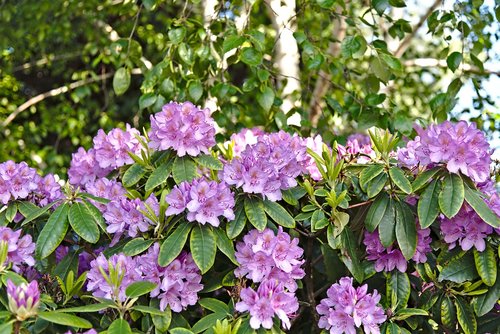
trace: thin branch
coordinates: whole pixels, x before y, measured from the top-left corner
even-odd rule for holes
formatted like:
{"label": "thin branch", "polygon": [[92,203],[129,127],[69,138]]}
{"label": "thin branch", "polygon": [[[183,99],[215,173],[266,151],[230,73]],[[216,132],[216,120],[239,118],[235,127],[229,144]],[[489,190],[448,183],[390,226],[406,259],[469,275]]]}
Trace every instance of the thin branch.
{"label": "thin branch", "polygon": [[[66,93],[79,87],[84,86],[88,84],[105,80],[113,76],[115,72],[109,72],[99,76],[83,79],[72,83],[68,85],[65,85],[35,96],[29,99],[29,100],[22,104],[14,111],[1,123],[0,128],[4,128],[8,126],[19,114],[32,106],[39,103],[47,98],[57,96]],[[133,74],[142,74],[142,71],[139,69],[134,69],[130,72]]]}
{"label": "thin branch", "polygon": [[[405,67],[412,67],[431,68],[438,67],[443,68],[447,68],[447,63],[445,60],[441,60],[432,58],[418,58],[416,59],[406,60],[404,63]],[[461,66],[462,71],[465,73],[470,73],[482,75],[495,75],[500,76],[500,70],[492,69],[485,68],[484,71],[477,67],[466,63],[463,63]]]}
{"label": "thin branch", "polygon": [[442,0],[435,0],[435,1],[432,5],[426,12],[423,16],[420,17],[420,19],[414,27],[412,27],[412,32],[403,39],[403,40],[394,53],[394,56],[398,58],[401,57],[410,45],[411,42],[416,35],[418,31],[424,24],[427,19],[439,6],[442,2]]}
{"label": "thin branch", "polygon": [[39,67],[47,64],[50,62],[52,62],[60,60],[69,59],[79,56],[82,53],[78,52],[72,52],[70,53],[58,55],[53,55],[53,54],[46,56],[43,58],[38,60],[25,63],[21,65],[19,65],[13,68],[13,73],[24,70],[27,70],[33,67]]}
{"label": "thin branch", "polygon": [[137,14],[136,13],[134,24],[128,39],[128,44],[126,56],[125,58],[127,59],[129,55],[132,38],[134,34],[137,27],[139,18],[142,8],[142,4],[141,4],[138,9]]}

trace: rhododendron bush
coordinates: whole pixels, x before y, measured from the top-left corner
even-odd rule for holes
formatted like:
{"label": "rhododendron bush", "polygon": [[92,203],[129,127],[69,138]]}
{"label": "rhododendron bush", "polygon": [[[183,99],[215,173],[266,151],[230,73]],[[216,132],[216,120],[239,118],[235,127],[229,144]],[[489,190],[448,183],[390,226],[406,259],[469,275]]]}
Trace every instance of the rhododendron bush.
{"label": "rhododendron bush", "polygon": [[151,116],[149,128],[142,131],[129,127],[98,132],[91,147],[81,148],[73,154],[68,175],[42,175],[23,162],[6,161],[0,164],[0,221],[1,333],[207,333],[222,334],[279,332],[306,333],[495,333],[500,327],[500,280],[497,276],[500,252],[500,198],[491,175],[491,151],[483,133],[473,123],[459,122],[415,126],[413,138],[402,140],[386,131],[371,129],[369,136],[353,135],[344,143],[324,142],[319,134],[307,138],[287,132],[266,133],[256,127],[230,135],[229,141],[216,141],[216,127],[209,109],[202,109],[189,102],[171,102]]}

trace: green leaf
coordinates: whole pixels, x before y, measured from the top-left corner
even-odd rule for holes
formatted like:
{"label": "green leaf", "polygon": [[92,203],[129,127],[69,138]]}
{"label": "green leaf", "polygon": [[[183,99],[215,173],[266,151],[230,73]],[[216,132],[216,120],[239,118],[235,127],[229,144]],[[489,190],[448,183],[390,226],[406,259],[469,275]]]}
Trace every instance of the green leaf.
{"label": "green leaf", "polygon": [[158,96],[156,94],[152,93],[148,93],[143,95],[139,98],[139,109],[142,110],[151,106],[154,105],[157,100]]}
{"label": "green leaf", "polygon": [[189,233],[193,227],[193,223],[182,222],[176,227],[174,232],[162,243],[159,254],[158,259],[158,264],[161,266],[166,266],[172,262],[181,252],[187,240]]}
{"label": "green leaf", "polygon": [[466,185],[465,188],[465,199],[467,202],[484,221],[488,224],[496,228],[500,227],[500,218],[494,213],[491,210],[486,204],[483,199],[479,196],[477,191],[472,189]]}
{"label": "green leaf", "polygon": [[211,155],[201,155],[196,157],[195,156],[195,161],[200,165],[208,168],[214,170],[221,170],[223,169],[223,165],[221,161]]}
{"label": "green leaf", "polygon": [[439,168],[434,168],[432,169],[424,172],[416,177],[412,185],[412,188],[414,192],[419,190],[423,187],[427,185],[432,178],[442,169]]}
{"label": "green leaf", "polygon": [[403,273],[398,270],[394,270],[387,276],[387,299],[395,301],[395,304],[392,304],[393,309],[397,304],[397,309],[402,309],[406,308],[408,300],[410,296],[411,287],[410,285],[410,281],[406,273]]}
{"label": "green leaf", "polygon": [[403,67],[401,63],[398,59],[391,55],[384,53],[380,53],[379,55],[382,61],[391,69],[396,72],[401,72],[403,71]]}
{"label": "green leaf", "polygon": [[406,7],[406,4],[404,0],[389,0],[389,4],[394,7],[403,8],[401,7]]}
{"label": "green leaf", "polygon": [[69,226],[68,217],[69,207],[67,203],[65,203],[58,207],[51,215],[40,233],[36,242],[36,258],[43,259],[50,255],[59,245],[63,240]]}
{"label": "green leaf", "polygon": [[377,176],[367,184],[366,189],[367,187],[367,191],[368,198],[372,198],[379,194],[382,191],[386,184],[388,177],[388,175],[384,172]]}
{"label": "green leaf", "polygon": [[31,211],[31,212],[23,221],[21,225],[22,226],[24,226],[35,219],[41,216],[45,213],[51,208],[58,203],[60,203],[60,201],[55,201],[41,208],[37,208],[36,210]]}
{"label": "green leaf", "polygon": [[389,170],[389,174],[391,179],[396,185],[397,187],[407,194],[410,194],[412,191],[412,187],[410,182],[406,177],[404,173],[401,169],[397,167],[394,167]]}
{"label": "green leaf", "polygon": [[192,330],[193,333],[199,333],[211,328],[216,325],[217,320],[221,320],[225,318],[227,314],[215,313],[211,313],[213,314],[206,315],[193,325]]}
{"label": "green leaf", "polygon": [[198,301],[198,302],[202,307],[211,311],[215,313],[225,314],[230,315],[229,307],[223,302],[219,300],[212,298],[203,298]]}
{"label": "green leaf", "polygon": [[316,3],[321,7],[327,9],[329,9],[334,5],[335,1],[336,0],[316,0]]}
{"label": "green leaf", "polygon": [[427,316],[430,314],[426,311],[421,309],[413,308],[403,308],[398,310],[395,314],[395,320],[403,320],[408,318],[412,316]]}
{"label": "green leaf", "polygon": [[264,200],[264,209],[267,214],[278,224],[284,227],[289,228],[295,228],[295,221],[293,217],[279,204],[268,200]]}
{"label": "green leaf", "polygon": [[145,175],[146,171],[146,169],[141,165],[136,163],[127,169],[122,178],[122,182],[125,187],[129,188],[133,186]]}
{"label": "green leaf", "polygon": [[113,322],[109,327],[107,331],[107,334],[127,334],[132,333],[130,326],[126,320],[120,318],[113,321]]}
{"label": "green leaf", "polygon": [[380,240],[383,246],[387,248],[393,243],[396,237],[395,231],[396,219],[396,210],[395,203],[393,199],[389,199],[384,215],[381,219],[378,227],[379,235]]}
{"label": "green leaf", "polygon": [[417,233],[416,222],[414,218],[411,210],[408,205],[404,202],[396,203],[396,238],[399,246],[406,260],[410,260],[415,253],[417,245]]}
{"label": "green leaf", "polygon": [[184,181],[191,181],[198,176],[197,173],[197,167],[193,160],[187,156],[182,157],[176,157],[172,168],[172,172],[174,180],[177,185]]}
{"label": "green leaf", "polygon": [[183,40],[185,37],[186,33],[186,29],[183,27],[178,27],[180,28],[175,28],[168,31],[168,36],[170,40],[173,44],[180,44]]}
{"label": "green leaf", "polygon": [[213,265],[215,261],[216,251],[216,240],[215,235],[210,227],[206,226],[203,227],[197,224],[193,229],[191,233],[190,240],[190,249],[192,253],[193,260],[201,271],[202,274],[206,273]]}
{"label": "green leaf", "polygon": [[364,280],[364,271],[362,267],[358,252],[359,246],[351,230],[349,229],[344,229],[341,234],[341,238],[342,248],[344,249],[347,256],[342,256],[341,258],[344,263],[356,280],[360,283]]}
{"label": "green leaf", "polygon": [[382,15],[384,12],[389,6],[389,1],[387,0],[372,0],[371,2],[373,7],[379,15]]}
{"label": "green leaf", "polygon": [[441,317],[441,322],[446,328],[450,329],[455,328],[457,322],[456,315],[456,309],[450,297],[446,296],[445,295],[442,299],[440,307]]}
{"label": "green leaf", "polygon": [[474,298],[472,303],[474,310],[478,317],[481,317],[491,311],[500,298],[500,279],[497,279],[494,285],[488,289],[488,292]]}
{"label": "green leaf", "polygon": [[366,191],[366,186],[368,182],[372,180],[383,172],[385,166],[381,165],[377,164],[378,165],[372,165],[366,168],[361,172],[359,180],[359,183],[362,189]]}
{"label": "green leaf", "polygon": [[4,271],[1,276],[0,275],[3,284],[6,285],[7,281],[8,279],[17,285],[18,285],[22,283],[27,283],[27,281],[20,275],[14,272],[10,271]]}
{"label": "green leaf", "polygon": [[463,57],[461,53],[459,52],[453,52],[448,56],[446,61],[449,69],[453,72],[459,67],[463,59]]}
{"label": "green leaf", "polygon": [[165,182],[170,174],[172,170],[173,161],[171,160],[170,160],[166,162],[157,167],[151,174],[148,179],[145,185],[145,189],[147,193],[148,192],[153,189]]}
{"label": "green leaf", "polygon": [[218,228],[214,228],[214,232],[216,236],[216,240],[217,248],[231,260],[235,265],[239,265],[235,257],[235,252],[232,240],[229,239],[223,229]]}
{"label": "green leaf", "polygon": [[160,309],[153,307],[142,305],[136,305],[131,308],[134,310],[139,311],[143,313],[149,314],[157,316],[163,316],[165,315],[165,311],[161,311]]}
{"label": "green leaf", "polygon": [[440,282],[444,280],[448,280],[457,283],[462,283],[468,280],[471,280],[477,277],[477,271],[476,273],[475,263],[472,254],[468,253],[463,256],[459,256],[451,260],[447,265],[443,267],[439,275],[438,280]]}
{"label": "green leaf", "polygon": [[461,298],[457,297],[455,300],[458,321],[461,327],[465,334],[475,334],[477,331],[477,324],[476,319],[472,310],[471,306]]}
{"label": "green leaf", "polygon": [[70,224],[73,230],[86,241],[90,243],[96,243],[99,239],[100,234],[95,220],[92,214],[86,206],[83,203],[77,202],[71,205],[68,216]]}
{"label": "green leaf", "polygon": [[[369,232],[373,232],[378,227],[380,223],[383,219],[387,219],[394,220],[393,212],[388,212],[389,202],[390,200],[388,195],[384,192],[379,194],[373,203],[371,204],[365,219],[365,226]],[[391,214],[393,218],[389,217],[386,217],[386,214]]]}
{"label": "green leaf", "polygon": [[226,225],[226,231],[227,235],[230,239],[234,239],[235,238],[241,233],[244,228],[246,224],[246,220],[247,220],[243,205],[240,204],[236,205],[235,214],[235,219],[231,221],[229,221]]}
{"label": "green leaf", "polygon": [[192,331],[185,328],[179,327],[171,329],[169,331],[170,334],[195,334]]}
{"label": "green leaf", "polygon": [[250,66],[259,66],[262,60],[262,54],[254,48],[252,47],[246,47],[244,48],[243,48],[240,54],[240,57],[241,61]]}
{"label": "green leaf", "polygon": [[448,174],[443,181],[443,186],[441,191],[439,195],[439,204],[441,211],[446,217],[451,218],[456,215],[462,206],[464,199],[465,194],[464,189],[464,185],[462,180],[459,175],[453,174]]}
{"label": "green leaf", "polygon": [[273,89],[267,86],[261,91],[262,92],[257,93],[257,97],[256,97],[258,104],[262,107],[264,111],[268,112],[271,108],[274,102],[275,97],[275,93]]}
{"label": "green leaf", "polygon": [[148,293],[154,290],[157,286],[158,285],[149,281],[138,281],[128,285],[125,292],[126,296],[130,298],[134,298],[139,297]]}
{"label": "green leaf", "polygon": [[366,50],[366,42],[363,37],[357,35],[355,36],[349,36],[344,39],[341,44],[341,55],[345,58],[355,58],[362,55]]}
{"label": "green leaf", "polygon": [[131,79],[131,77],[130,70],[126,68],[122,67],[115,72],[113,79],[113,88],[115,92],[117,95],[121,95],[125,93],[128,89],[130,85]]}
{"label": "green leaf", "polygon": [[441,183],[434,179],[424,191],[420,197],[417,209],[419,221],[422,228],[426,228],[430,226],[435,220],[439,214],[439,210],[438,199],[441,188]]}
{"label": "green leaf", "polygon": [[82,318],[69,314],[58,312],[39,312],[38,317],[49,322],[61,325],[87,329],[92,328],[92,324],[88,321]]}
{"label": "green leaf", "polygon": [[[154,326],[158,329],[158,331],[164,332],[168,331],[167,330],[170,326],[172,319],[172,313],[170,307],[167,307],[163,313],[162,315],[158,315],[152,314],[152,318]],[[156,299],[152,299],[150,302],[150,306],[154,308],[159,308],[159,301]]]}
{"label": "green leaf", "polygon": [[13,324],[15,320],[12,320],[8,322],[0,325],[0,334],[11,334],[13,331]]}
{"label": "green leaf", "polygon": [[262,200],[253,197],[251,198],[245,198],[244,203],[245,212],[248,219],[252,225],[260,231],[264,230],[267,224],[267,219],[264,207]]}
{"label": "green leaf", "polygon": [[91,313],[101,311],[111,307],[115,306],[115,304],[111,302],[107,303],[103,303],[91,304],[82,306],[66,308],[62,309],[58,309],[54,312],[71,313]]}
{"label": "green leaf", "polygon": [[155,241],[156,240],[146,240],[141,237],[137,238],[130,241],[125,245],[123,249],[123,253],[128,256],[134,256],[139,254],[143,252],[149,248]]}
{"label": "green leaf", "polygon": [[203,94],[203,87],[200,81],[193,81],[189,83],[188,87],[188,91],[189,95],[192,99],[193,102],[195,103],[200,99]]}
{"label": "green leaf", "polygon": [[374,56],[370,62],[370,68],[373,72],[377,78],[379,78],[382,82],[387,83],[391,77],[391,72],[388,66],[378,58]]}
{"label": "green leaf", "polygon": [[492,248],[489,244],[486,244],[485,250],[481,252],[474,248],[474,257],[476,268],[483,282],[490,287],[494,285],[497,279],[497,262],[495,254]]}
{"label": "green leaf", "polygon": [[229,36],[228,36],[224,39],[222,48],[224,54],[233,49],[238,47],[244,43],[246,39],[242,36],[235,35],[231,35]]}

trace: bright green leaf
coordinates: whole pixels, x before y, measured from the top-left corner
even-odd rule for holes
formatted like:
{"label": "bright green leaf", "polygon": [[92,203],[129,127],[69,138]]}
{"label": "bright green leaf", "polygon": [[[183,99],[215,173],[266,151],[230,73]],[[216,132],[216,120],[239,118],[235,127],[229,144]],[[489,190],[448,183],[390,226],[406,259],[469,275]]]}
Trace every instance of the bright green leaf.
{"label": "bright green leaf", "polygon": [[484,251],[480,252],[474,248],[474,258],[477,270],[482,280],[485,284],[489,286],[493,286],[497,279],[497,260],[495,254],[492,247],[487,243]]}
{"label": "bright green leaf", "polygon": [[420,197],[417,209],[419,221],[422,228],[427,228],[434,222],[437,217],[439,213],[438,197],[441,190],[441,183],[435,180],[429,184]]}
{"label": "bright green leaf", "polygon": [[213,265],[215,261],[216,251],[216,238],[214,233],[209,226],[205,226],[195,225],[191,233],[190,240],[190,248],[192,255],[194,261],[200,270],[202,274],[206,273]]}
{"label": "bright green leaf", "polygon": [[98,227],[93,215],[83,203],[77,202],[71,205],[68,216],[70,224],[73,230],[80,236],[85,240],[90,243],[95,243],[99,240],[99,236],[100,236]]}
{"label": "bright green leaf", "polygon": [[253,197],[251,198],[245,198],[244,203],[245,212],[248,219],[252,225],[260,231],[264,230],[267,224],[267,219],[264,207],[262,200]]}
{"label": "bright green leaf", "polygon": [[49,322],[61,325],[87,329],[92,328],[92,324],[88,320],[69,314],[58,312],[39,312],[38,317]]}
{"label": "bright green leaf", "polygon": [[43,259],[50,255],[57,248],[64,238],[69,226],[68,217],[69,207],[67,203],[60,206],[52,213],[37,239],[35,252],[37,258]]}
{"label": "bright green leaf", "polygon": [[126,296],[130,298],[134,298],[139,297],[148,293],[155,289],[157,285],[158,284],[147,281],[136,281],[127,286],[125,292]]}
{"label": "bright green leaf", "polygon": [[189,233],[193,227],[193,223],[183,222],[181,221],[175,230],[161,245],[159,254],[158,259],[158,264],[161,266],[166,266],[172,262],[181,252],[187,240]]}
{"label": "bright green leaf", "polygon": [[121,95],[125,93],[128,89],[130,85],[131,79],[131,77],[130,70],[126,68],[122,67],[115,72],[113,79],[113,88],[115,92],[117,95]]}

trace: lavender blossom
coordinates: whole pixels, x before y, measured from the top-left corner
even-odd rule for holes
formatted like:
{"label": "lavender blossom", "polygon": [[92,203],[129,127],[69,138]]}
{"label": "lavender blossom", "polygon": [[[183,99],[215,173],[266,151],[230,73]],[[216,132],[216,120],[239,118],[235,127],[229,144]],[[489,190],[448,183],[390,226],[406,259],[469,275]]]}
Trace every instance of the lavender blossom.
{"label": "lavender blossom", "polygon": [[[120,182],[114,180],[110,180],[106,178],[99,178],[85,184],[85,191],[89,194],[98,197],[110,200],[116,200],[125,196],[126,191]],[[90,200],[103,214],[106,210],[106,204],[100,203],[91,199]]]}
{"label": "lavender blossom", "polygon": [[259,136],[265,135],[265,132],[258,128],[247,129],[245,128],[238,133],[232,134],[230,138],[233,147],[232,149],[234,157],[241,157],[242,152],[246,149],[247,145],[251,146],[257,143]]}
{"label": "lavender blossom", "polygon": [[141,144],[137,138],[141,136],[137,129],[130,127],[127,123],[125,131],[118,128],[113,128],[107,135],[101,128],[93,139],[95,154],[95,159],[101,169],[115,169],[122,166],[134,163],[133,159],[129,156],[128,151],[137,155],[141,153]]}
{"label": "lavender blossom", "polygon": [[277,235],[270,229],[266,229],[260,233],[258,230],[251,230],[248,234],[244,236],[243,241],[236,244],[236,249],[235,256],[240,265],[234,272],[237,277],[246,277],[255,282],[262,282],[266,280],[277,280],[283,283],[289,291],[293,292],[298,288],[295,280],[301,279],[305,276],[305,272],[301,267],[305,260],[300,260],[303,254],[303,249],[298,246],[299,240],[296,238],[292,239],[280,226]]}
{"label": "lavender blossom", "polygon": [[18,164],[10,160],[0,164],[0,203],[7,204],[10,200],[22,199],[26,199],[32,192],[38,188],[36,178],[39,177],[35,169],[31,168],[24,162]]}
{"label": "lavender blossom", "polygon": [[266,329],[271,329],[273,325],[273,319],[276,314],[282,322],[282,326],[286,329],[290,329],[291,324],[290,319],[299,308],[298,300],[294,294],[285,290],[284,285],[276,280],[268,280],[261,283],[256,291],[251,288],[244,288],[240,294],[241,301],[235,304],[235,309],[240,312],[250,312],[250,326],[254,329],[258,329],[262,327]]}
{"label": "lavender blossom", "polygon": [[363,328],[365,333],[380,334],[379,324],[383,323],[386,319],[384,311],[378,304],[381,297],[375,289],[373,294],[367,293],[368,287],[366,284],[357,288],[353,288],[353,279],[348,277],[342,277],[339,282],[332,285],[327,292],[327,298],[323,299],[316,308],[320,318],[318,325],[321,328],[329,330],[330,334],[346,333],[351,334],[356,334],[356,328]]}
{"label": "lavender blossom", "polygon": [[22,283],[17,286],[9,279],[7,281],[7,294],[9,311],[15,314],[17,321],[22,321],[37,315],[40,301],[40,293],[37,281],[32,281],[30,284]]}
{"label": "lavender blossom", "polygon": [[150,117],[151,123],[151,130],[149,134],[150,141],[149,146],[154,149],[159,150],[166,150],[171,148],[177,151],[177,155],[181,157],[187,154],[191,156],[198,156],[201,152],[208,154],[209,148],[215,145],[215,132],[214,121],[210,116],[210,109],[205,109],[201,110],[191,103],[187,102],[181,103],[171,102],[163,106],[162,111]]}
{"label": "lavender blossom", "polygon": [[17,272],[20,272],[22,265],[34,266],[35,262],[33,255],[35,249],[35,245],[32,241],[31,235],[27,234],[21,238],[21,230],[13,231],[10,227],[0,226],[0,244],[7,248],[7,255],[4,263],[0,263],[0,267],[5,267],[12,263],[12,269]]}
{"label": "lavender blossom", "polygon": [[204,178],[200,178],[189,182],[182,182],[179,186],[175,186],[172,190],[166,197],[166,201],[169,205],[166,211],[166,216],[182,213],[186,209],[188,210],[187,217],[188,221],[196,221],[201,224],[205,225],[207,223],[215,227],[219,226],[220,222],[218,217],[223,216],[230,220],[234,219],[234,215],[233,208],[235,203],[233,194],[230,190],[226,183],[222,182],[210,181]]}
{"label": "lavender blossom", "polygon": [[72,154],[72,159],[68,171],[69,183],[73,185],[79,185],[81,186],[93,181],[97,178],[101,178],[105,176],[111,172],[112,168],[101,168],[96,160],[95,154],[95,150],[92,148],[87,151],[81,147],[76,152]]}

